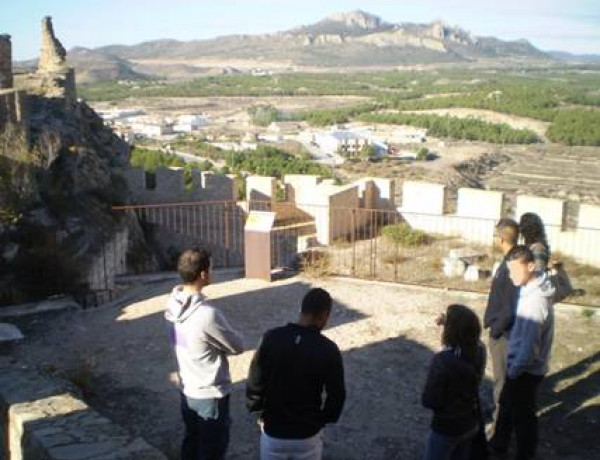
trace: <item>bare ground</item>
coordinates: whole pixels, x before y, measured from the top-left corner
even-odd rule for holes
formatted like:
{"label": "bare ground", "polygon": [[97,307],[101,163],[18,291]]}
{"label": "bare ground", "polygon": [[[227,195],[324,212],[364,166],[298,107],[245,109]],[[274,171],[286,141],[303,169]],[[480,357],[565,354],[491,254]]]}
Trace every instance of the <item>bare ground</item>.
{"label": "bare ground", "polygon": [[[348,390],[348,400],[340,422],[326,429],[325,459],[420,459],[431,414],[420,406],[420,396],[430,358],[439,347],[439,329],[433,325],[433,318],[451,302],[462,302],[482,313],[484,296],[340,279],[313,280],[299,276],[271,283],[241,279],[228,281],[217,274],[217,282],[205,291],[214,304],[223,310],[232,324],[244,332],[250,351],[231,359],[234,388],[231,405],[234,422],[228,459],[252,459],[258,456],[258,428],[243,406],[244,382],[253,348],[264,330],[296,319],[300,297],[313,285],[325,287],[334,297],[335,305],[330,325],[324,333],[339,345],[344,357]],[[172,459],[176,459],[182,431],[178,410],[178,395],[163,313],[165,299],[173,280],[134,286],[125,291],[130,300],[96,309],[18,320],[28,338],[9,356],[0,356],[0,364],[7,360],[70,379],[80,386],[92,406],[165,452]],[[590,460],[596,457],[595,447],[600,417],[600,337],[597,333],[599,318],[577,308],[557,311],[557,330],[551,371],[541,390],[541,458],[549,460]],[[489,400],[489,364],[488,377],[483,385]]]}
{"label": "bare ground", "polygon": [[146,110],[150,114],[176,115],[186,113],[207,112],[212,118],[224,116],[230,113],[245,112],[248,107],[258,104],[270,104],[281,110],[288,111],[322,109],[332,109],[360,103],[369,100],[369,98],[357,96],[278,96],[252,97],[248,96],[232,97],[214,97],[178,98],[158,97],[136,98],[135,101],[127,100],[112,102],[99,102],[93,104],[94,109],[99,110],[115,107],[128,108],[133,106]]}

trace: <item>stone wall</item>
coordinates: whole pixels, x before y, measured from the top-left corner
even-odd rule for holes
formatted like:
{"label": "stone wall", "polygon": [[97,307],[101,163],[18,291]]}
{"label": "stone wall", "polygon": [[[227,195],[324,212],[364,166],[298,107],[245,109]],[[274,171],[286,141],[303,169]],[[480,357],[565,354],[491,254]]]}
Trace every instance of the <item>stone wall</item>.
{"label": "stone wall", "polygon": [[148,174],[141,168],[129,168],[125,170],[124,174],[131,192],[132,201],[137,204],[148,204],[173,203],[191,201],[236,201],[236,194],[234,177],[227,175],[217,175],[210,172],[203,172],[192,170],[190,187],[186,187],[186,180],[183,168],[167,168],[161,167],[153,174]]}
{"label": "stone wall", "polygon": [[0,35],[0,89],[13,88],[12,63],[12,48],[11,39],[10,35]]}
{"label": "stone wall", "polygon": [[29,123],[28,122],[27,97],[25,91],[14,89],[0,89],[0,131],[9,123],[17,125],[21,127],[27,131]]}
{"label": "stone wall", "polygon": [[148,444],[143,439],[135,437],[118,425],[97,413],[79,398],[74,388],[64,382],[46,377],[29,370],[20,368],[4,367],[0,375],[0,458],[7,460],[135,460],[141,459],[152,460],[166,460],[166,456]]}
{"label": "stone wall", "polygon": [[444,207],[448,191],[443,185],[420,182],[404,182],[402,205],[398,209],[404,219],[413,227],[427,232],[461,237],[465,241],[485,245],[492,245],[495,225],[501,217],[510,217],[518,221],[521,215],[526,212],[535,212],[542,218],[552,251],[572,257],[579,262],[600,267],[600,206],[582,204],[578,206],[577,226],[569,229],[566,225],[567,201],[527,195],[517,196],[514,212],[507,215],[504,211],[505,196],[502,192],[463,188],[458,190],[457,213],[446,213]]}
{"label": "stone wall", "polygon": [[41,26],[41,47],[38,65],[38,72],[59,72],[66,69],[66,50],[55,36],[52,23],[51,16],[47,16],[42,19]]}
{"label": "stone wall", "polygon": [[14,83],[12,71],[12,47],[10,35],[0,35],[0,132],[9,123],[17,125],[24,129],[26,134],[28,133],[28,115],[25,92],[14,88]]}
{"label": "stone wall", "polygon": [[[74,69],[67,66],[66,61],[66,51],[54,35],[51,17],[45,17],[42,21],[42,44],[37,72],[11,76],[10,84],[34,96],[63,99],[66,109],[71,109],[75,107],[77,100],[75,74]],[[10,38],[8,38],[8,45],[4,45],[4,52],[1,38],[0,42],[0,73],[2,72],[3,64],[2,56],[10,51]]]}

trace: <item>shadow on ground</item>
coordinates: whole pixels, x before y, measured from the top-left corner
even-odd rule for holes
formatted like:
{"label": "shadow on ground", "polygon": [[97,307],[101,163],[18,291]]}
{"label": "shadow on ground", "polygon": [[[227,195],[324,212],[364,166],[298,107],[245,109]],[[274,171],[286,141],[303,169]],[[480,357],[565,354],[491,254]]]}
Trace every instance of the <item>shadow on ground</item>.
{"label": "shadow on ground", "polygon": [[[340,422],[326,429],[324,459],[418,459],[422,454],[431,414],[421,407],[420,396],[433,350],[439,348],[439,330],[431,324],[435,314],[448,303],[469,302],[456,293],[434,293],[393,286],[358,285],[344,281],[313,281],[296,277],[273,283],[244,280],[216,283],[207,290],[212,304],[221,309],[233,326],[244,332],[249,351],[230,360],[234,386],[231,406],[233,419],[232,436],[228,459],[244,460],[258,458],[259,428],[244,406],[244,384],[252,352],[262,334],[268,329],[296,320],[302,296],[314,284],[330,289],[336,302],[326,334],[341,346],[345,365],[348,399]],[[156,283],[140,289],[136,300],[127,304],[39,318],[27,325],[27,337],[10,358],[72,381],[83,391],[86,401],[94,408],[167,454],[170,459],[177,459],[182,432],[178,391],[174,380],[175,362],[169,347],[168,329],[163,317],[164,301],[174,282],[170,280]],[[552,459],[592,460],[597,436],[598,404],[581,406],[599,393],[598,352],[588,358],[549,376],[542,385],[540,407],[545,408],[541,420],[542,439],[541,458]],[[473,301],[474,307],[481,315],[482,303]],[[485,391],[489,396],[490,382],[485,380]]]}

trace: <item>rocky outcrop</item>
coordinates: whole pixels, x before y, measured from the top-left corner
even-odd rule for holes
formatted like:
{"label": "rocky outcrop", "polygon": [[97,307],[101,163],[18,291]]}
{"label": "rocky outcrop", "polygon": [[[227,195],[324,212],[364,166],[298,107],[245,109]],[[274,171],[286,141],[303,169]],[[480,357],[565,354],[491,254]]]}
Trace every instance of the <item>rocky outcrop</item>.
{"label": "rocky outcrop", "polygon": [[381,27],[383,23],[380,17],[370,14],[360,10],[356,10],[351,12],[334,14],[326,18],[326,21],[337,22],[341,23],[347,27],[351,28],[356,27],[367,30],[375,30]]}
{"label": "rocky outcrop", "polygon": [[438,20],[431,23],[425,32],[429,37],[435,40],[452,42],[464,45],[470,45],[474,44],[474,40],[469,33],[457,27],[453,27],[449,26],[442,21]]}
{"label": "rocky outcrop", "polygon": [[[0,304],[24,302],[52,294],[67,293],[86,298],[90,289],[112,284],[91,279],[91,273],[97,273],[98,258],[102,256],[105,274],[113,271],[105,263],[118,258],[103,256],[107,248],[120,247],[124,252],[118,260],[135,260],[138,269],[153,269],[156,260],[145,243],[144,236],[135,216],[113,211],[112,205],[128,203],[129,191],[121,170],[129,165],[129,145],[104,126],[102,119],[86,104],[76,100],[73,69],[66,69],[64,47],[56,40],[49,17],[43,20],[44,47],[39,72],[22,76],[14,82],[21,88],[11,89],[27,99],[27,132],[9,117],[6,123],[0,125],[0,284]],[[129,240],[124,244],[115,245],[115,240],[122,241],[122,234]],[[129,250],[140,252],[130,258]]]}
{"label": "rocky outcrop", "polygon": [[422,48],[442,53],[448,52],[443,41],[425,36],[420,36],[408,33],[403,29],[399,29],[392,32],[386,32],[375,34],[370,34],[365,36],[354,38],[354,41],[365,43],[381,47],[390,46],[398,47],[411,46],[417,48]]}
{"label": "rocky outcrop", "polygon": [[344,42],[344,38],[342,36],[335,34],[324,34],[323,35],[319,35],[313,39],[313,44],[341,44]]}

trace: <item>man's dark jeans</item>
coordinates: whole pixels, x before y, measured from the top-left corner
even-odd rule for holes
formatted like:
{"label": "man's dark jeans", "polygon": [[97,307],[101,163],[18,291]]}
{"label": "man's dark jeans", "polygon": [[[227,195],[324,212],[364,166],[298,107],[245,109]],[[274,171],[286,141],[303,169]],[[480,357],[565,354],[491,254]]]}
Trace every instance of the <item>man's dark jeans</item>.
{"label": "man's dark jeans", "polygon": [[538,388],[543,377],[525,373],[513,379],[507,377],[500,399],[500,408],[494,436],[490,443],[494,450],[507,451],[513,428],[516,434],[517,446],[517,460],[528,460],[534,458],[538,442],[538,425],[536,413],[536,401]]}
{"label": "man's dark jeans", "polygon": [[185,426],[185,433],[182,445],[181,460],[220,460],[224,459],[229,441],[230,420],[229,411],[229,395],[219,399],[193,399],[181,394],[181,406],[182,416]]}

